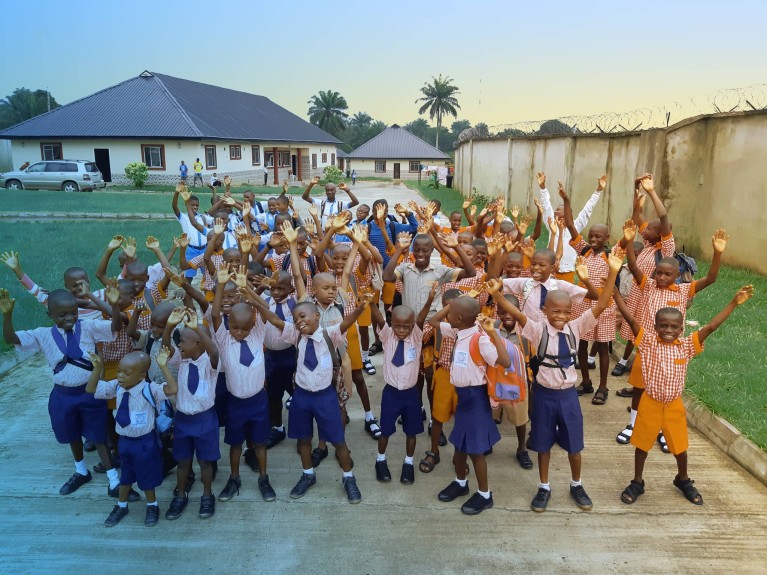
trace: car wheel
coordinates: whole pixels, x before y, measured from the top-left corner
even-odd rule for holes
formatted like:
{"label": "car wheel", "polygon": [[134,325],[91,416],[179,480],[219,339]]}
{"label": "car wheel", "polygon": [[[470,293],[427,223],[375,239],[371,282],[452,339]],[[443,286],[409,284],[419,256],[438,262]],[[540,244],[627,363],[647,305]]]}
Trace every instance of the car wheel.
{"label": "car wheel", "polygon": [[13,190],[19,190],[23,189],[23,187],[20,181],[16,180],[8,180],[5,185],[6,189]]}
{"label": "car wheel", "polygon": [[77,183],[72,181],[67,181],[63,183],[62,187],[63,191],[68,192],[77,192],[79,191],[79,187]]}

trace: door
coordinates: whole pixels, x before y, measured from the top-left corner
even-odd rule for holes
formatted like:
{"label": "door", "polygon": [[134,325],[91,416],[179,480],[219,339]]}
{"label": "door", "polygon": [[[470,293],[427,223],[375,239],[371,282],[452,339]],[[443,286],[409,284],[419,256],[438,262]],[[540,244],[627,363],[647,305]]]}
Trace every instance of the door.
{"label": "door", "polygon": [[393,178],[396,179],[400,179],[400,163],[394,163],[393,166]]}
{"label": "door", "polygon": [[94,160],[100,171],[103,179],[106,182],[111,182],[111,169],[109,153],[109,149],[94,149]]}
{"label": "door", "polygon": [[73,174],[67,174],[67,162],[56,161],[58,162],[47,162],[45,176],[44,188],[52,190],[60,190],[64,181],[70,176],[72,176],[72,180],[76,180],[77,172],[76,164],[73,164],[75,173]]}
{"label": "door", "polygon": [[292,175],[295,177],[292,179],[297,179],[297,172],[298,174],[297,165],[297,157],[294,153],[291,157]]}
{"label": "door", "polygon": [[39,162],[32,165],[27,168],[25,177],[23,177],[23,184],[25,188],[38,189],[45,189],[46,185],[45,176],[46,166],[47,162]]}

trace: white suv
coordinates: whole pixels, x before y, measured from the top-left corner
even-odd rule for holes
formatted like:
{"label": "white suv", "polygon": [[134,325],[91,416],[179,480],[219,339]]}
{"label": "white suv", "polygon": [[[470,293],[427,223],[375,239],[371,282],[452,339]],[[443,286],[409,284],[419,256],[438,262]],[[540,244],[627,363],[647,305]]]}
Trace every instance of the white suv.
{"label": "white suv", "polygon": [[53,160],[34,163],[24,170],[0,173],[0,185],[10,190],[33,189],[39,189],[62,190],[68,192],[91,191],[97,188],[104,188],[106,184],[96,164],[92,161],[76,160]]}

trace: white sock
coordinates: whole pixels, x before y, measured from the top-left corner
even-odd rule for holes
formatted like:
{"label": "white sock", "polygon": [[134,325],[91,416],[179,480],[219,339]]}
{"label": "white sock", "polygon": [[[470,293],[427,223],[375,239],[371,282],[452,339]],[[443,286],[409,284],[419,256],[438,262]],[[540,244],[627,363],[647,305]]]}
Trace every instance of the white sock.
{"label": "white sock", "polygon": [[158,506],[158,502],[156,501],[154,502],[147,502],[147,507],[152,506]]}
{"label": "white sock", "polygon": [[404,459],[404,463],[406,464],[413,465],[414,463],[414,458],[411,456],[406,456]]}
{"label": "white sock", "polygon": [[539,488],[549,491],[551,490],[550,485],[550,483],[539,483]]}
{"label": "white sock", "polygon": [[591,363],[595,363],[596,359],[596,355],[592,356],[593,355],[589,355],[588,358],[588,362]]}
{"label": "white sock", "polygon": [[372,411],[366,411],[365,414],[365,420],[366,422],[375,419],[375,418]]}
{"label": "white sock", "polygon": [[127,501],[124,502],[118,501],[118,506],[121,508],[127,508],[128,503],[127,502]]}
{"label": "white sock", "polygon": [[274,429],[281,432],[284,431],[284,425],[280,426],[275,426]]}
{"label": "white sock", "polygon": [[349,477],[353,477],[353,473],[350,469],[350,471],[344,471],[342,477],[345,478]]}
{"label": "white sock", "polygon": [[582,486],[582,481],[580,480],[571,480],[570,484],[572,488],[573,487]]}
{"label": "white sock", "polygon": [[627,362],[627,360],[622,358],[618,361],[618,365],[625,366],[626,366]]}
{"label": "white sock", "polygon": [[485,492],[481,491],[478,490],[477,493],[481,495],[483,498],[488,499],[490,498],[490,491]]}
{"label": "white sock", "polygon": [[376,461],[386,461],[386,455],[384,454],[378,453],[376,457]]}
{"label": "white sock", "polygon": [[369,358],[369,351],[367,350],[362,350],[361,353],[362,358],[362,362],[365,363]]}
{"label": "white sock", "polygon": [[109,488],[112,489],[119,485],[119,478],[117,470],[113,468],[107,471],[106,473],[109,483]]}
{"label": "white sock", "polygon": [[309,469],[305,469],[304,468],[303,473],[309,475],[314,475],[315,473],[314,467]]}
{"label": "white sock", "polygon": [[633,427],[636,421],[637,415],[637,410],[633,409],[631,410],[630,419],[630,423],[632,426]]}
{"label": "white sock", "polygon": [[467,479],[465,479],[461,480],[456,477],[455,481],[462,487],[465,487],[467,484]]}
{"label": "white sock", "polygon": [[75,469],[78,474],[85,476],[89,473],[88,472],[87,466],[84,459],[75,462]]}

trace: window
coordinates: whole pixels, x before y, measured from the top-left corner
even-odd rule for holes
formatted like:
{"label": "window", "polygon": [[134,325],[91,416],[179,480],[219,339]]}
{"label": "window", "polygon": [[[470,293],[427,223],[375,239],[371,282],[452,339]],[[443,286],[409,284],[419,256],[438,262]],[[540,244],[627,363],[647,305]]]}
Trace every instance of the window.
{"label": "window", "polygon": [[252,145],[254,146],[251,146],[252,156],[252,165],[260,165],[261,163],[261,153],[260,146],[256,145]]}
{"label": "window", "polygon": [[381,160],[376,160],[375,163],[375,172],[380,173],[385,173],[386,171],[386,162]]}
{"label": "window", "polygon": [[143,162],[147,165],[148,169],[161,170],[165,170],[165,164],[164,145],[141,145]]}
{"label": "window", "polygon": [[205,151],[206,169],[217,169],[217,164],[216,147],[213,145],[205,145]]}
{"label": "window", "polygon": [[41,159],[50,161],[53,160],[59,160],[63,159],[62,148],[62,143],[41,143]]}
{"label": "window", "polygon": [[242,158],[241,151],[241,146],[239,145],[233,146],[235,145],[230,145],[229,148],[230,156],[230,160],[239,160]]}
{"label": "window", "polygon": [[97,164],[93,163],[86,163],[85,166],[85,171],[91,173],[98,173],[99,171]]}
{"label": "window", "polygon": [[47,162],[45,169],[45,172],[49,173],[54,172],[64,172],[65,170],[66,163],[62,162]]}
{"label": "window", "polygon": [[274,167],[274,153],[270,151],[266,151],[265,153],[264,151],[264,163],[265,167],[269,167],[270,168]]}
{"label": "window", "polygon": [[278,154],[278,167],[290,167],[291,163],[290,152],[286,152],[280,151]]}
{"label": "window", "polygon": [[409,172],[412,173],[416,173],[420,171],[420,161],[410,161],[409,164]]}
{"label": "window", "polygon": [[27,173],[41,173],[46,171],[46,163],[44,162],[40,162],[42,163],[38,163],[34,164],[28,168],[26,169]]}
{"label": "window", "polygon": [[322,153],[322,163],[325,164],[327,163],[327,153]]}
{"label": "window", "polygon": [[315,153],[316,154],[312,154],[311,161],[312,169],[316,169],[317,167],[317,154]]}
{"label": "window", "polygon": [[332,153],[331,156],[331,164],[335,165],[336,161],[336,157],[335,153]]}

